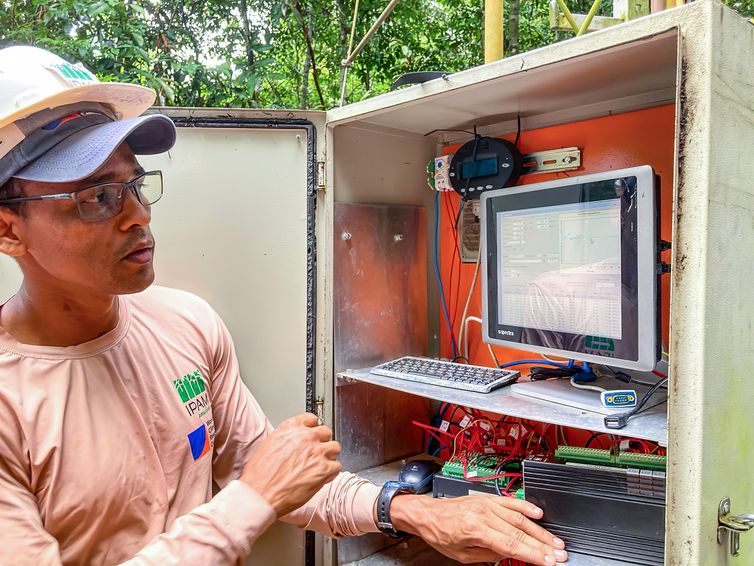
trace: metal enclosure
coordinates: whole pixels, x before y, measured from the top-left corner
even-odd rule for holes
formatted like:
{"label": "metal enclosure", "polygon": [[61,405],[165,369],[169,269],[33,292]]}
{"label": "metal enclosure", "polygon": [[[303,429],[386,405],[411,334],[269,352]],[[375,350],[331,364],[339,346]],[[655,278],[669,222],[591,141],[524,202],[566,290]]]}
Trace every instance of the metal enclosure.
{"label": "metal enclosure", "polygon": [[[426,187],[425,165],[445,144],[463,140],[460,134],[431,131],[477,125],[481,134],[500,135],[515,132],[518,113],[526,130],[671,104],[676,107],[672,294],[670,308],[671,391],[668,412],[669,469],[666,526],[666,565],[754,564],[754,533],[741,534],[741,558],[735,559],[716,541],[719,502],[729,496],[734,514],[754,512],[754,463],[753,428],[754,307],[749,299],[754,264],[749,258],[754,242],[754,100],[754,26],[714,0],[700,1],[326,113],[308,113],[159,109],[179,122],[179,143],[168,155],[142,159],[146,167],[159,166],[166,172],[166,197],[154,210],[158,282],[198,292],[220,312],[233,334],[244,378],[273,422],[305,409],[317,411],[336,431],[344,445],[344,461],[376,478],[373,467],[419,449],[422,441],[405,426],[412,416],[426,418],[431,407],[426,398],[391,392],[379,386],[335,380],[339,371],[407,353],[438,354],[439,296],[430,256],[432,195]],[[383,286],[383,295],[347,316],[359,288],[349,240],[342,238],[345,206],[376,205],[409,216],[400,232],[384,230],[378,239],[359,224],[359,258],[383,246],[381,263],[368,263],[391,282],[407,273],[409,285]],[[333,541],[308,538],[295,529],[277,526],[254,547],[251,563],[281,565],[309,563],[332,564],[364,558],[383,544],[374,537],[337,548]],[[0,257],[0,299],[6,299],[21,281],[13,263]],[[358,335],[377,321],[383,337],[400,327],[403,339],[378,346]],[[409,310],[409,317],[390,321],[376,305]],[[407,244],[402,253],[383,247]],[[376,406],[379,419],[366,418]],[[395,296],[409,288],[419,294]]]}
{"label": "metal enclosure", "polygon": [[[704,0],[671,10],[335,110],[327,113],[328,191],[333,191],[335,203],[415,204],[432,210],[431,193],[425,187],[424,166],[447,143],[465,141],[463,134],[438,132],[425,136],[436,129],[477,127],[488,136],[515,133],[515,117],[520,113],[524,131],[669,104],[676,106],[675,169],[672,186],[674,208],[670,316],[671,388],[668,412],[669,481],[666,526],[666,564],[682,566],[754,562],[754,534],[741,533],[741,558],[730,557],[728,545],[717,544],[718,506],[723,498],[731,497],[733,514],[754,512],[754,491],[750,471],[754,463],[750,431],[754,426],[754,390],[749,373],[754,361],[752,326],[754,314],[747,288],[754,277],[754,267],[748,256],[754,244],[754,163],[748,157],[754,147],[754,98],[751,61],[754,56],[754,26],[714,0]],[[430,276],[428,287],[430,353],[437,350],[439,306],[436,284]],[[357,414],[347,414],[347,407],[337,407],[337,422],[362,422]],[[387,553],[352,562],[361,565],[384,563]],[[327,550],[324,563],[344,563],[343,557]],[[370,385],[369,394],[372,404],[376,385]],[[584,152],[585,161],[596,158]]]}

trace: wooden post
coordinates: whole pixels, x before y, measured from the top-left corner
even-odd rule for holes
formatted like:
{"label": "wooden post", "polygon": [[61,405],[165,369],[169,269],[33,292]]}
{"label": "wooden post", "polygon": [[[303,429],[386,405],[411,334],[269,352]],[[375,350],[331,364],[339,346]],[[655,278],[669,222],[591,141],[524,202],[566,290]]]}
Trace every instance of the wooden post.
{"label": "wooden post", "polygon": [[484,29],[484,47],[485,63],[489,63],[503,58],[503,0],[485,0]]}

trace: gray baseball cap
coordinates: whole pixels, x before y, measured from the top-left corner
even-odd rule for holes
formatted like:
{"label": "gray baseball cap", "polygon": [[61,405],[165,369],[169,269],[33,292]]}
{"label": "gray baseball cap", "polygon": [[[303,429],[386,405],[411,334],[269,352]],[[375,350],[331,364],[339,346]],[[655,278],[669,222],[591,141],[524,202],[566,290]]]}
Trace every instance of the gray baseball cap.
{"label": "gray baseball cap", "polygon": [[116,121],[112,112],[103,105],[84,103],[53,111],[47,110],[15,123],[25,136],[23,140],[0,159],[0,186],[12,177],[31,181],[55,183],[72,182],[86,178],[99,169],[124,141],[136,155],[158,154],[167,151],[174,145],[176,137],[175,125],[167,116],[156,114]]}

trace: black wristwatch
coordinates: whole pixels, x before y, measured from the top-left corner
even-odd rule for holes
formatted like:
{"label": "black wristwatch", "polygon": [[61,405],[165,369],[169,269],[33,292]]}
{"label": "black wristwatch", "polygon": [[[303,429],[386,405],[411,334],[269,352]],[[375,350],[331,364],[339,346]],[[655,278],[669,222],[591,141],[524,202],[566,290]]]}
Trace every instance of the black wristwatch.
{"label": "black wristwatch", "polygon": [[393,538],[400,538],[408,535],[408,533],[396,530],[391,522],[390,513],[390,506],[393,498],[396,494],[407,493],[415,493],[415,488],[409,484],[393,481],[389,481],[384,484],[379,494],[377,504],[377,526],[381,532]]}

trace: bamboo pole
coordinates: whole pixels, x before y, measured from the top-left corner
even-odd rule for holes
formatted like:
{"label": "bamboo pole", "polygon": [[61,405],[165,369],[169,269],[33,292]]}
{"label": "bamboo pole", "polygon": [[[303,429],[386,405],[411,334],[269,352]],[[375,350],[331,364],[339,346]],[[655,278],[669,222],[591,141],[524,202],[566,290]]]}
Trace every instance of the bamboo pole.
{"label": "bamboo pole", "polygon": [[503,0],[485,0],[484,25],[484,60],[486,64],[503,58]]}

